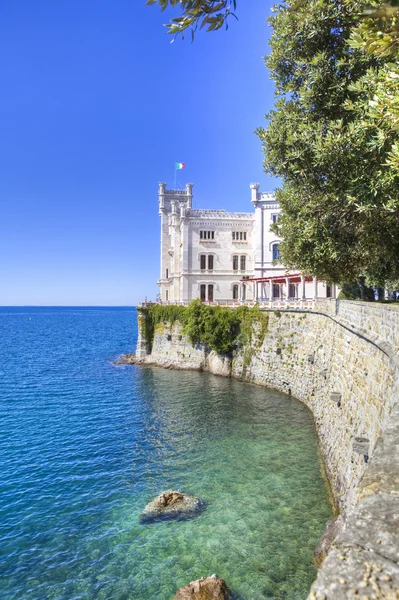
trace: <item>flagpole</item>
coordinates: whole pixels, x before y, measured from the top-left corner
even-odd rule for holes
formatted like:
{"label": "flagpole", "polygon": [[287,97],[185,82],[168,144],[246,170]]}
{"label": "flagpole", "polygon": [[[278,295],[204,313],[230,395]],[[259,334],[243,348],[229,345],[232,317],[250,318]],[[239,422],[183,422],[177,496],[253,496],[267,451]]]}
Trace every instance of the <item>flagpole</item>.
{"label": "flagpole", "polygon": [[175,160],[174,176],[174,188],[176,191],[176,184],[177,186],[176,179],[176,170],[177,172],[176,166],[176,162]]}

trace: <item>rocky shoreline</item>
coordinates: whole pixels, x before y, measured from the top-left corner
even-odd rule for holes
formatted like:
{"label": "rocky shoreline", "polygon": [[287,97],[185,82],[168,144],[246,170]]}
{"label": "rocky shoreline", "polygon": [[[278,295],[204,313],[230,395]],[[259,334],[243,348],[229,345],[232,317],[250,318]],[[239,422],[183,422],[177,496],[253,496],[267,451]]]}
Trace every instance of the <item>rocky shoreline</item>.
{"label": "rocky shoreline", "polygon": [[120,356],[116,359],[112,361],[113,364],[119,366],[135,364],[144,362],[144,358],[142,359],[138,358],[135,354],[131,353],[129,353]]}

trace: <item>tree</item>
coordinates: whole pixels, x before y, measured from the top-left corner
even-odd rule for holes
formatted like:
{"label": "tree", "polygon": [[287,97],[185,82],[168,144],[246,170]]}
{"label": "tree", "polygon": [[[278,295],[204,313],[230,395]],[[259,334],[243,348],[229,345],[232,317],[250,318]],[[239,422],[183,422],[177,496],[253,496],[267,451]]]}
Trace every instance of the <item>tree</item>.
{"label": "tree", "polygon": [[163,12],[167,7],[174,7],[178,6],[183,13],[179,16],[171,19],[170,23],[166,24],[169,33],[175,36],[180,34],[184,39],[184,32],[190,28],[192,39],[194,39],[194,34],[198,27],[201,29],[205,27],[207,31],[212,31],[220,29],[223,25],[228,29],[228,18],[231,16],[236,17],[233,11],[236,9],[236,0],[147,0],[147,5],[158,4]]}
{"label": "tree", "polygon": [[[269,127],[257,130],[263,146],[265,170],[270,174],[282,177],[283,184],[277,195],[282,208],[282,219],[275,227],[283,239],[281,247],[284,264],[335,282],[354,281],[365,275],[373,282],[378,283],[399,278],[399,170],[395,167],[399,140],[397,128],[377,110],[383,110],[373,96],[382,97],[382,90],[396,89],[397,81],[393,76],[388,84],[390,55],[360,47],[356,35],[370,37],[365,28],[375,26],[374,16],[365,24],[361,22],[363,4],[355,0],[307,0],[307,3],[283,1],[270,19],[274,31],[271,40],[271,55],[265,59],[276,85],[276,108],[267,115]],[[378,9],[380,3],[374,2],[369,10]]]}

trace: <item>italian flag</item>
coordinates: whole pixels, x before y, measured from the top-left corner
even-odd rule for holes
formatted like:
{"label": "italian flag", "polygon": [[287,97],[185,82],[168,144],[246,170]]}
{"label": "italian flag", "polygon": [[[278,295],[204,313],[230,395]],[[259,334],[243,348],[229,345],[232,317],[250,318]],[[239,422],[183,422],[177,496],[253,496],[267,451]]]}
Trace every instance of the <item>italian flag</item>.
{"label": "italian flag", "polygon": [[176,162],[175,165],[176,163],[176,170],[184,169],[185,168],[185,164],[180,162]]}

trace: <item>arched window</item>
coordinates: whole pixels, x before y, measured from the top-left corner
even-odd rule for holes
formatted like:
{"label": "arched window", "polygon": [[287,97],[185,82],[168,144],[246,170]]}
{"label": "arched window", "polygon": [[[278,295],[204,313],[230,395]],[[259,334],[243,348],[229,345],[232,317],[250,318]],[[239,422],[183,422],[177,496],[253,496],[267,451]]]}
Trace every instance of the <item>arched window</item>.
{"label": "arched window", "polygon": [[246,256],[244,255],[243,254],[240,258],[240,269],[241,271],[245,271],[246,267]]}
{"label": "arched window", "polygon": [[232,290],[233,296],[233,300],[238,300],[239,288],[238,284],[234,284],[236,285],[233,285]]}
{"label": "arched window", "polygon": [[233,269],[234,271],[238,271],[239,259],[238,255],[234,255],[233,258]]}
{"label": "arched window", "polygon": [[214,256],[212,255],[208,255],[208,270],[213,270],[214,266]]}
{"label": "arched window", "polygon": [[213,302],[214,298],[214,288],[213,284],[209,284],[211,285],[208,285],[208,300],[209,302]]}
{"label": "arched window", "polygon": [[273,261],[280,261],[280,254],[279,245],[280,244],[276,243],[272,245],[272,253]]}
{"label": "arched window", "polygon": [[205,302],[206,300],[206,286],[205,284],[201,284],[200,287],[200,298],[201,302]]}
{"label": "arched window", "polygon": [[200,268],[201,270],[205,270],[206,268],[206,255],[204,254],[202,255],[200,255]]}
{"label": "arched window", "polygon": [[169,269],[166,269],[166,279],[170,278],[169,277]]}

